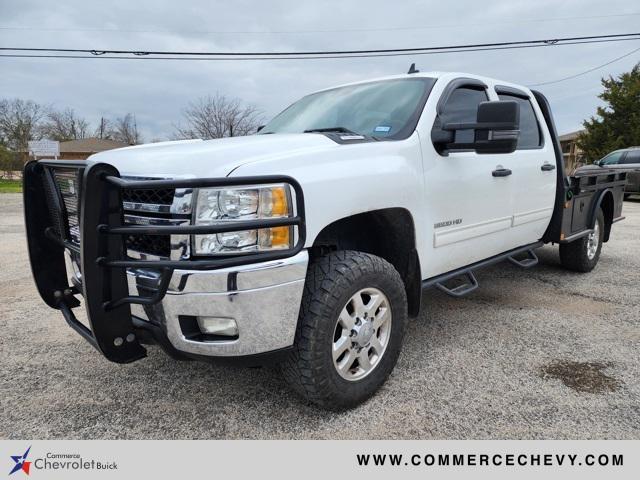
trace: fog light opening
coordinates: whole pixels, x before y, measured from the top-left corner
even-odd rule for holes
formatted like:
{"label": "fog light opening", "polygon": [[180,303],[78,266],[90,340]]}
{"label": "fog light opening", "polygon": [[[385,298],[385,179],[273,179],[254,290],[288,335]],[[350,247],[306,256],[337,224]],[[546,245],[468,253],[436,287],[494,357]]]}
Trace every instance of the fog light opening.
{"label": "fog light opening", "polygon": [[238,337],[238,327],[235,319],[223,317],[210,317],[198,316],[197,319],[198,326],[202,334],[229,337]]}

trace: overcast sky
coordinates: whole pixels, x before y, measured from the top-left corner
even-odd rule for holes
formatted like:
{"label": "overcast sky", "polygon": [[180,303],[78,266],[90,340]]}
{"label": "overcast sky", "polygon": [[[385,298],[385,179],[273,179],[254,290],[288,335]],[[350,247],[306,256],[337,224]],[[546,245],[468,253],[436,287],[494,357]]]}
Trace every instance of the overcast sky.
{"label": "overcast sky", "polygon": [[[266,1],[163,0],[89,1],[0,0],[0,46],[108,49],[218,51],[287,51],[317,49],[364,49],[395,48],[638,32],[640,28],[640,6],[636,0],[540,0],[474,1],[374,0],[360,1],[328,0],[309,2],[288,0]],[[588,70],[640,47],[640,40],[626,42],[486,52],[382,58],[285,61],[199,61],[18,59],[0,58],[0,98],[19,97],[62,108],[71,107],[95,124],[102,115],[109,117],[135,113],[145,141],[170,138],[186,104],[197,97],[217,92],[241,99],[258,107],[267,119],[309,91],[351,81],[405,72],[413,61],[421,70],[467,71],[528,85],[558,79]],[[639,52],[603,68],[566,82],[539,87],[551,100],[560,134],[580,128],[581,121],[596,111],[601,76],[628,71],[640,58]]]}

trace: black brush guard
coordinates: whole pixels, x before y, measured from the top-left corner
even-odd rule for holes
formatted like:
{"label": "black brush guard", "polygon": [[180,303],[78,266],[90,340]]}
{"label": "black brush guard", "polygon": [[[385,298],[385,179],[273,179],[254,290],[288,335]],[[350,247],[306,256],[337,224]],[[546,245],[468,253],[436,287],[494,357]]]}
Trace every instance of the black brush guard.
{"label": "black brush guard", "polygon": [[[117,363],[130,363],[147,355],[135,332],[144,322],[131,314],[130,304],[152,305],[160,302],[165,295],[174,269],[209,270],[280,259],[295,255],[303,249],[306,237],[303,192],[297,181],[288,176],[272,176],[171,180],[124,180],[116,168],[105,163],[42,160],[28,163],[24,171],[24,212],[31,268],[40,295],[49,306],[60,310],[68,324],[108,359]],[[210,226],[187,225],[179,226],[151,226],[125,225],[122,203],[122,189],[207,188],[286,183],[295,191],[295,217],[231,221]],[[286,250],[190,260],[139,260],[129,258],[126,253],[125,235],[212,234],[282,226],[297,227],[296,243],[293,248]],[[79,182],[78,215],[80,226],[80,244],[72,242],[69,235],[67,210],[54,177],[55,169],[77,169]],[[150,296],[129,296],[126,268],[144,268],[158,271],[162,274],[155,290]],[[65,248],[79,256],[82,281],[80,286],[69,285],[64,258]],[[77,294],[83,296],[89,323],[89,329],[75,317],[72,309],[80,305]],[[171,351],[167,340],[158,338],[157,328],[153,335]]]}

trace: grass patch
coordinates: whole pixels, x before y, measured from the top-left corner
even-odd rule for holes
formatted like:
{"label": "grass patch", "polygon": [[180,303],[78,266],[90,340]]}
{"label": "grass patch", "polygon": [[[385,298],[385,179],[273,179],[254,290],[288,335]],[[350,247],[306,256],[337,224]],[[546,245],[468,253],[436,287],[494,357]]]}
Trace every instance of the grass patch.
{"label": "grass patch", "polygon": [[22,193],[22,180],[14,180],[0,179],[0,193]]}

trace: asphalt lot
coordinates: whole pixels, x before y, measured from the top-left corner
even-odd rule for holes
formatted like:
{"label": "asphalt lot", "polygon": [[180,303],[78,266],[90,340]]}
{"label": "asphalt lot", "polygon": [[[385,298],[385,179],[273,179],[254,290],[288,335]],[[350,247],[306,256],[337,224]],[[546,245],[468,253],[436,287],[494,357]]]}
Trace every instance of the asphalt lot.
{"label": "asphalt lot", "polygon": [[154,348],[147,359],[123,367],[106,361],[65,324],[61,315],[45,306],[36,293],[28,264],[19,194],[2,194],[0,204],[0,438],[83,438],[128,439],[199,438],[456,439],[508,439],[521,438],[586,439],[595,438],[640,439],[640,198],[624,202],[625,221],[615,225],[611,241],[605,245],[598,267],[590,274],[574,274],[559,268],[557,246],[539,249],[541,264],[526,272],[506,263],[483,271],[477,276],[482,287],[465,299],[456,300],[433,290],[424,293],[422,317],[411,322],[402,356],[391,378],[374,398],[357,409],[340,414],[325,412],[298,401],[273,369],[252,369],[173,361]]}

